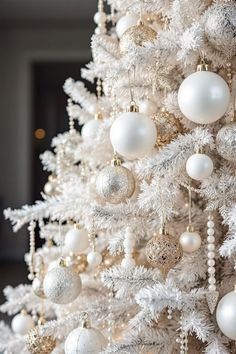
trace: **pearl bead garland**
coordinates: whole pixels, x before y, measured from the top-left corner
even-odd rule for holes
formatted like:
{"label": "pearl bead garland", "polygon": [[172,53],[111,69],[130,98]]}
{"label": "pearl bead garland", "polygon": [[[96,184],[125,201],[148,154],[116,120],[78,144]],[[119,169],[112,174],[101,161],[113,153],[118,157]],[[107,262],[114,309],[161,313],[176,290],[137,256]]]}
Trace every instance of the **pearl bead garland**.
{"label": "pearl bead garland", "polygon": [[187,354],[188,352],[188,339],[187,332],[183,330],[182,315],[180,318],[180,322],[179,322],[181,326],[179,330],[180,330],[180,334],[178,338],[177,336],[176,342],[180,344],[180,354]]}
{"label": "pearl bead garland", "polygon": [[28,279],[31,280],[33,280],[35,275],[35,263],[34,265],[35,259],[35,229],[36,225],[35,221],[31,221],[28,228],[29,232],[29,242],[30,246],[29,255],[30,255],[29,262],[29,268],[30,274],[28,275]]}
{"label": "pearl bead garland", "polygon": [[103,0],[99,0],[98,5],[98,11],[94,16],[94,21],[97,25],[96,29],[95,30],[95,34],[101,35],[99,34],[105,34],[106,32],[106,28],[105,24],[107,19],[106,13],[104,11]]}
{"label": "pearl bead garland", "polygon": [[88,236],[90,245],[92,249],[93,250],[89,252],[87,256],[87,261],[89,265],[91,268],[95,268],[101,264],[102,262],[102,255],[98,252],[95,249],[95,239],[96,235],[93,229],[89,234]]}
{"label": "pearl bead garland", "polygon": [[135,261],[132,254],[133,254],[135,244],[135,240],[133,232],[131,227],[127,227],[125,231],[124,248],[125,255],[123,260],[122,261],[121,266],[125,268],[133,268],[135,265]]}

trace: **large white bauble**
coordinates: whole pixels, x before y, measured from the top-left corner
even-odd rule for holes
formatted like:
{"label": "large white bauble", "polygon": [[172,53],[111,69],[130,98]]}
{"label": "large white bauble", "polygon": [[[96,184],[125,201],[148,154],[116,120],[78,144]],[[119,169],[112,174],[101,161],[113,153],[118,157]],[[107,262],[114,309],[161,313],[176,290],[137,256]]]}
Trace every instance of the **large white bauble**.
{"label": "large white bauble", "polygon": [[66,304],[74,301],[78,296],[82,288],[80,276],[71,269],[64,266],[59,265],[48,272],[45,276],[43,286],[46,297],[54,303],[59,304]]}
{"label": "large white bauble", "polygon": [[201,246],[201,238],[199,234],[197,232],[185,231],[185,232],[181,234],[179,241],[182,247],[183,251],[189,253],[197,251]]}
{"label": "large white bauble", "polygon": [[139,104],[139,109],[140,113],[145,114],[150,116],[154,115],[157,111],[157,107],[156,103],[148,99],[144,99],[146,100],[142,100]]}
{"label": "large white bauble", "polygon": [[110,139],[113,147],[116,152],[125,157],[129,159],[134,159],[143,157],[146,155],[150,154],[156,142],[157,134],[155,123],[148,117],[140,113],[136,112],[127,112],[120,115],[114,122],[111,127],[110,132]]}
{"label": "large white bauble", "polygon": [[25,313],[21,313],[17,315],[12,319],[11,325],[13,332],[17,334],[24,335],[28,333],[34,326],[34,322],[31,316]]}
{"label": "large white bauble", "polygon": [[106,339],[103,335],[98,329],[94,328],[77,328],[72,331],[68,336],[65,342],[65,354],[97,354],[101,352],[106,347],[107,343]]}
{"label": "large white bauble", "polygon": [[230,93],[229,88],[224,79],[215,73],[208,71],[198,71],[187,77],[182,83],[178,92],[178,100],[179,106],[183,114],[190,120],[196,123],[203,124],[209,124],[214,122],[221,118],[225,113],[228,107],[230,99]]}
{"label": "large white bauble", "polygon": [[118,21],[116,25],[116,32],[118,37],[121,38],[125,31],[131,27],[137,24],[139,18],[138,17],[138,16],[131,14],[126,14],[126,15],[121,17]]}
{"label": "large white bauble", "polygon": [[218,325],[220,329],[223,333],[224,335],[233,340],[236,340],[236,292],[232,291],[224,296],[220,301],[217,307],[216,314],[216,318]]}
{"label": "large white bauble", "polygon": [[72,228],[66,233],[64,243],[64,247],[66,252],[71,252],[75,254],[81,253],[87,249],[89,245],[88,234],[86,230],[84,229]]}
{"label": "large white bauble", "polygon": [[101,264],[102,260],[102,256],[99,252],[93,251],[92,251],[88,253],[87,257],[87,261],[90,267],[93,268],[94,268]]}
{"label": "large white bauble", "polygon": [[186,164],[186,169],[187,173],[191,178],[196,180],[201,181],[207,178],[212,174],[213,170],[213,163],[211,159],[208,155],[204,154],[196,153],[189,157]]}
{"label": "large white bauble", "polygon": [[82,128],[81,133],[82,137],[86,140],[92,140],[96,138],[98,130],[100,125],[100,121],[95,119],[92,119],[84,124]]}

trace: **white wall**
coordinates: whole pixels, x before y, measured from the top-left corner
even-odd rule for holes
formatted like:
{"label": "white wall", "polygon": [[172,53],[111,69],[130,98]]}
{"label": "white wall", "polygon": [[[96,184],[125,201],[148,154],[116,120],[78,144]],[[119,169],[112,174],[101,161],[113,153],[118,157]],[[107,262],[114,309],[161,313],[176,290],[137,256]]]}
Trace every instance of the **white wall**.
{"label": "white wall", "polygon": [[[86,29],[82,29],[70,28],[72,29],[30,28],[24,29],[0,29],[0,144],[1,148],[0,155],[0,198],[3,198],[3,208],[10,206],[16,208],[26,203],[30,202],[30,187],[31,183],[30,166],[30,159],[31,155],[30,146],[31,122],[31,64],[34,60],[38,62],[41,60],[66,61],[80,59],[90,60],[90,40],[91,32]],[[0,259],[7,258],[11,258],[20,259],[28,246],[26,229],[14,235],[11,230],[8,221],[4,221],[0,226]]]}

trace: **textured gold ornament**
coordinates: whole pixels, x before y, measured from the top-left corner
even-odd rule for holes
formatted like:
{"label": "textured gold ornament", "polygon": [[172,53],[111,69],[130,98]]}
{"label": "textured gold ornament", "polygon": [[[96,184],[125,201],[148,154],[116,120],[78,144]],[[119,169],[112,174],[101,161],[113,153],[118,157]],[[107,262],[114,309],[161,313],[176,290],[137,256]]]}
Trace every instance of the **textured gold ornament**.
{"label": "textured gold ornament", "polygon": [[29,332],[26,338],[26,346],[30,353],[33,354],[49,354],[53,351],[56,346],[56,342],[52,337],[48,336],[41,336],[40,333],[40,327],[36,327],[29,331]]}
{"label": "textured gold ornament", "polygon": [[183,255],[183,251],[179,243],[178,239],[170,235],[165,232],[161,232],[155,236],[147,243],[146,248],[146,256],[149,263],[153,266],[159,268],[163,275],[167,275],[168,272],[179,263]]}
{"label": "textured gold ornament", "polygon": [[97,177],[96,182],[96,188],[98,195],[106,201],[113,204],[118,204],[125,201],[133,195],[135,188],[135,181],[132,172],[128,169],[120,165],[120,159],[114,159],[111,166],[107,166],[101,171]]}
{"label": "textured gold ornament", "polygon": [[170,113],[163,107],[164,108],[161,108],[160,114],[155,116],[155,120],[158,134],[156,145],[158,147],[162,147],[168,144],[173,140],[180,134],[185,133],[186,131],[181,123],[179,119],[177,119],[174,115]]}
{"label": "textured gold ornament", "polygon": [[152,27],[147,26],[141,21],[136,25],[131,27],[127,30],[125,32],[121,38],[120,41],[120,50],[122,54],[127,54],[130,50],[130,46],[134,45],[139,46],[143,46],[148,43],[152,43],[156,40],[157,36],[157,35],[156,31],[151,28]]}

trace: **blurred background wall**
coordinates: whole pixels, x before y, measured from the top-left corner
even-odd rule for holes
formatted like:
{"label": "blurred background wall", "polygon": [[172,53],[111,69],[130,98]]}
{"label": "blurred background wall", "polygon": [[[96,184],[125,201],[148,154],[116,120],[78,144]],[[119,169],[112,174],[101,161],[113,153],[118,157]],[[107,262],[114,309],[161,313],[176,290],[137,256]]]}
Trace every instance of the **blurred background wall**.
{"label": "blurred background wall", "polygon": [[[43,185],[47,178],[47,174],[42,171],[38,158],[39,154],[50,147],[51,138],[58,133],[67,129],[66,98],[62,89],[62,85],[67,77],[80,78],[80,68],[90,60],[90,38],[94,29],[93,18],[98,3],[94,0],[0,0],[0,141],[1,145],[0,164],[1,168],[0,177],[0,206],[2,210],[8,207],[17,208],[24,204],[33,202],[35,198],[39,198]],[[1,290],[7,283],[15,285],[25,280],[26,272],[22,257],[28,248],[28,240],[26,228],[13,235],[9,222],[4,220],[1,214],[0,219],[0,259],[1,267],[0,282]],[[45,136],[42,140],[35,137],[35,131],[40,128],[45,131]]]}

